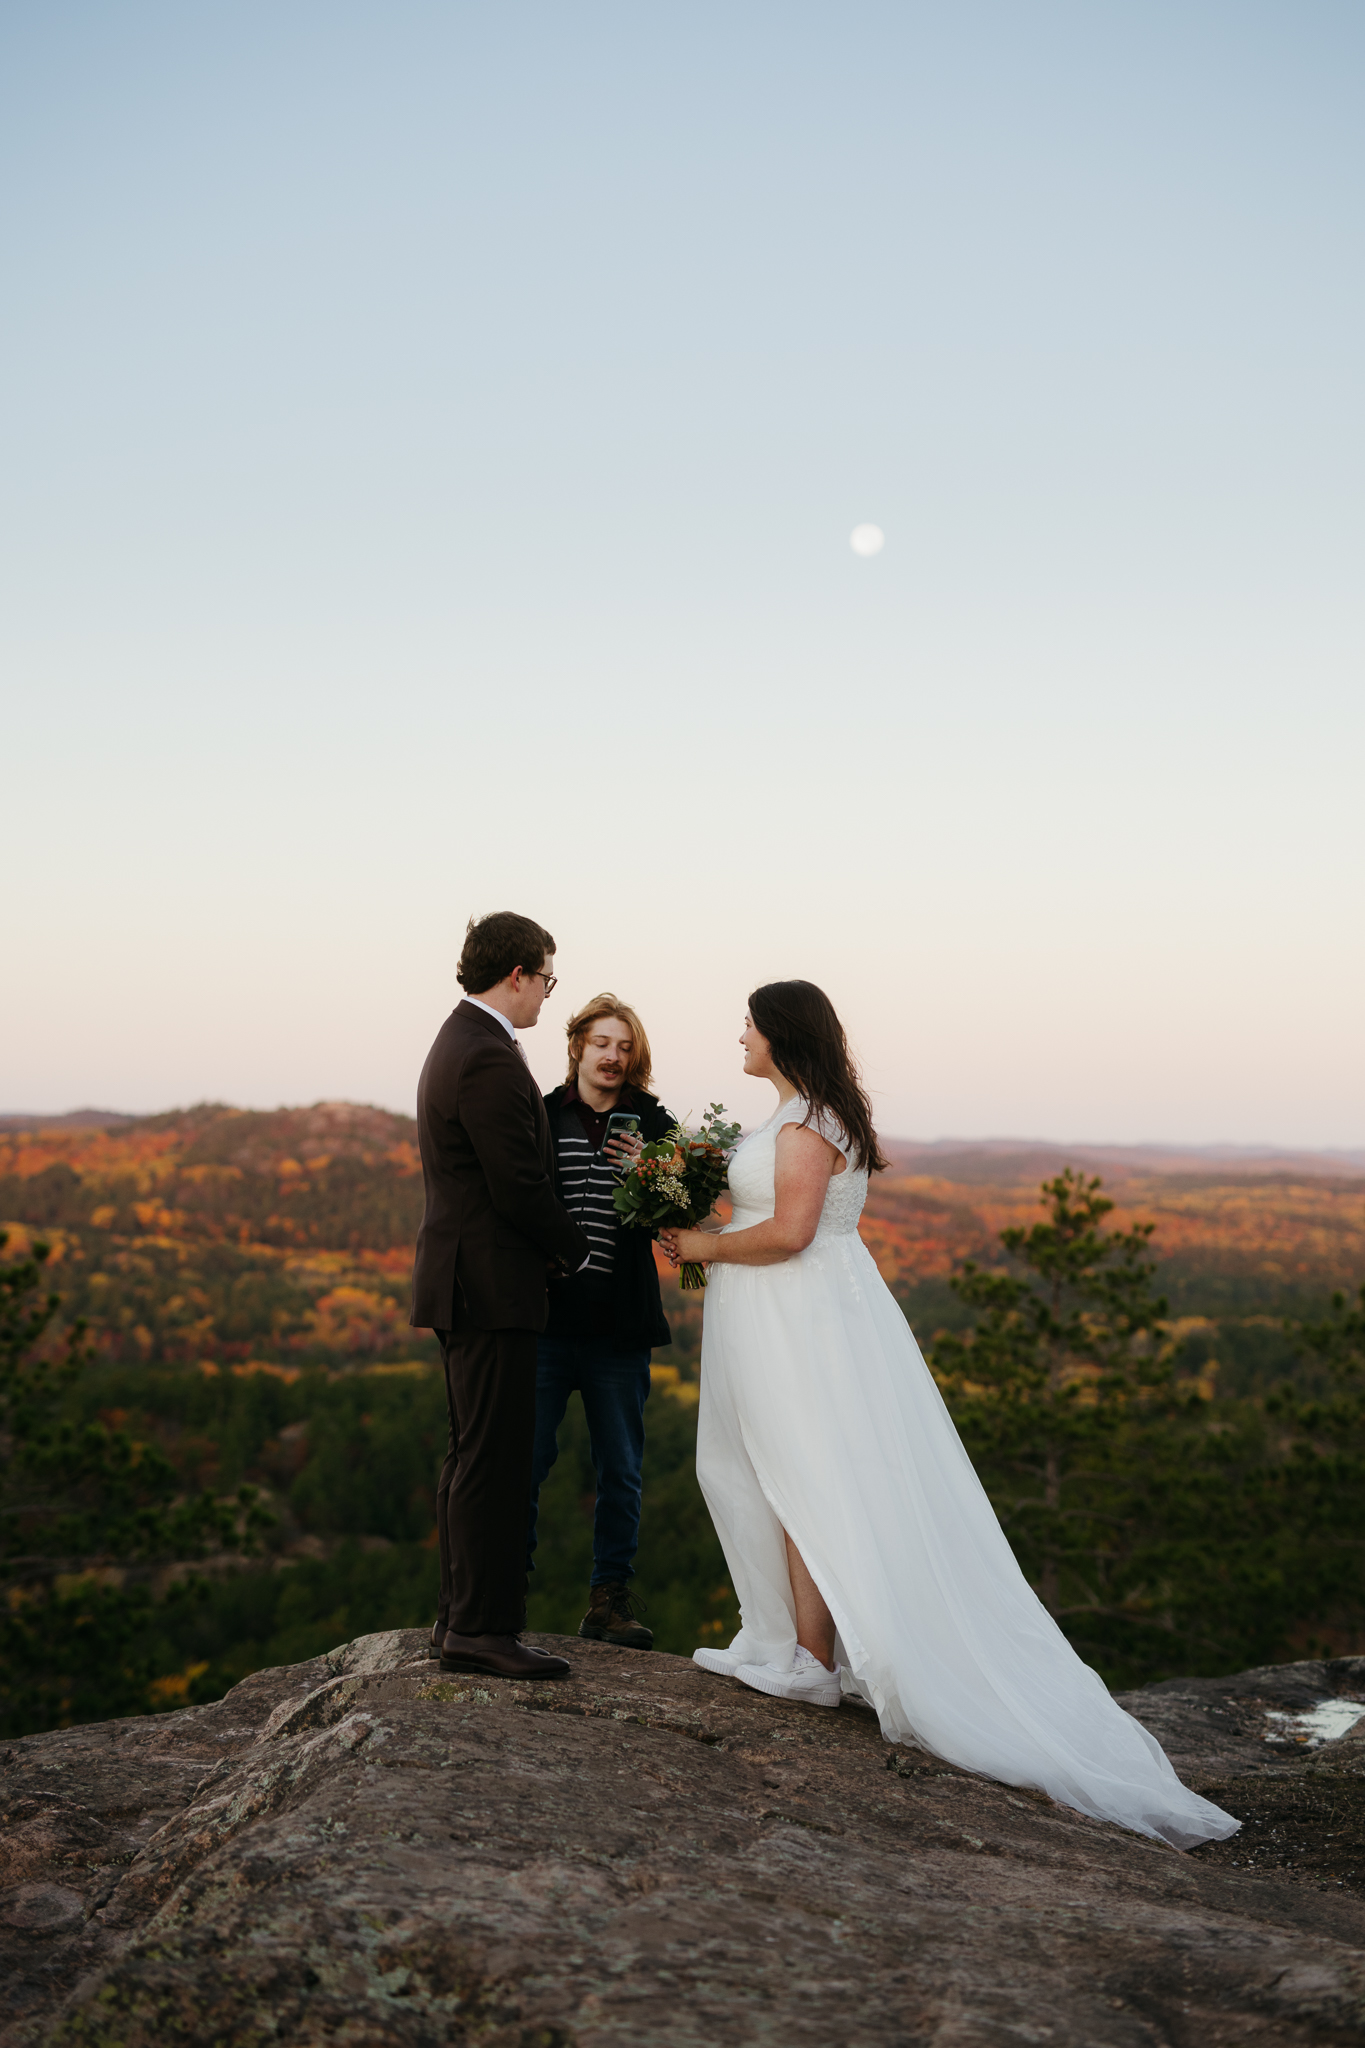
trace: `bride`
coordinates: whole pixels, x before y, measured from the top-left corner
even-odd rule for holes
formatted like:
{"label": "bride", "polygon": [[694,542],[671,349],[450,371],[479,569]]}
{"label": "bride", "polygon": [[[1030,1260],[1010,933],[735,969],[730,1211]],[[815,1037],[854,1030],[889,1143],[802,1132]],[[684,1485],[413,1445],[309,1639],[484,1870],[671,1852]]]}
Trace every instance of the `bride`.
{"label": "bride", "polygon": [[708,1263],[696,1468],[741,1604],[741,1630],[727,1651],[697,1649],[695,1662],[777,1698],[837,1707],[846,1689],[871,1703],[888,1740],[914,1743],[959,1766],[1013,1785],[1038,1787],[1068,1806],[1185,1848],[1234,1834],[1240,1823],[1183,1785],[1154,1737],[1117,1705],[1028,1587],[902,1313],[857,1233],[870,1173],[884,1168],[865,1095],[833,1005],[818,987],[800,980],[766,984],[751,995],[743,1034],[744,1072],[772,1081],[778,1103],[770,1119],[741,1142],[729,1170],[734,1215],[722,1233],[683,1229],[660,1234],[670,1260]]}

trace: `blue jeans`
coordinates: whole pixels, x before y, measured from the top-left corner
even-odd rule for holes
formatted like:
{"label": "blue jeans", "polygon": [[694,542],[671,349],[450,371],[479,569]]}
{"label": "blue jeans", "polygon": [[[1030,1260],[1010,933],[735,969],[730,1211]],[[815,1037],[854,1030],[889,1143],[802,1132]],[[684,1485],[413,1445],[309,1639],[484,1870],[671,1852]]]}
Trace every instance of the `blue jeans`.
{"label": "blue jeans", "polygon": [[582,1395],[597,1482],[592,1585],[630,1581],[639,1536],[645,1405],[650,1389],[650,1350],[622,1348],[604,1339],[565,1340],[542,1337],[537,1341],[536,1421],[528,1541],[528,1569],[535,1546],[539,1491],[558,1455],[558,1430],[574,1389]]}

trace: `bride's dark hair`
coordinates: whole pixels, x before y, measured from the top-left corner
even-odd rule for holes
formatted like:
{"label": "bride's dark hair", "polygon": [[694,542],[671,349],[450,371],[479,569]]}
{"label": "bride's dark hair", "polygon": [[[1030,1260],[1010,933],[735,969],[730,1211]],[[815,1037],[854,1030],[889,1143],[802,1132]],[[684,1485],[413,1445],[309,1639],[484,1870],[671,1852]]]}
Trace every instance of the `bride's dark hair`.
{"label": "bride's dark hair", "polygon": [[747,1004],[754,1025],[769,1044],[773,1062],[809,1104],[805,1125],[822,1110],[840,1125],[851,1142],[854,1165],[876,1173],[891,1163],[881,1154],[873,1126],[871,1106],[834,1007],[819,986],[800,979],[765,984],[751,993]]}

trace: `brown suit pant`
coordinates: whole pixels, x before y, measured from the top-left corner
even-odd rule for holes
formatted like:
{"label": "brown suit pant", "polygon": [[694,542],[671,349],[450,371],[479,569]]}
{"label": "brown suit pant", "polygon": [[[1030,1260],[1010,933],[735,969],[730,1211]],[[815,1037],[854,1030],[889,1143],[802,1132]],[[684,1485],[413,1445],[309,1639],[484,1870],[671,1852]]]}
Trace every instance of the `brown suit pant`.
{"label": "brown suit pant", "polygon": [[437,1331],[443,1358],[450,1424],[449,1446],[439,1482],[436,1505],[441,1574],[438,1622],[461,1635],[515,1635],[524,1626],[527,1576],[527,1536],[535,1427],[537,1339],[532,1330],[475,1328],[457,1305],[458,1326],[450,1332]]}

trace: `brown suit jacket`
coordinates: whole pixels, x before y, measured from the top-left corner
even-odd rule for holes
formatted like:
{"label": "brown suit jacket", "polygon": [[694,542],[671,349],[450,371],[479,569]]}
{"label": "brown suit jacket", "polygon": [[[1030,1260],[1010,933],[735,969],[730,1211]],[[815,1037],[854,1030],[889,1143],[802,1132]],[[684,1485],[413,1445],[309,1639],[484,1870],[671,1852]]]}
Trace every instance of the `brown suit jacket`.
{"label": "brown suit jacket", "polygon": [[454,1329],[458,1298],[476,1327],[543,1330],[547,1316],[547,1266],[555,1258],[576,1269],[589,1254],[589,1241],[554,1193],[554,1143],[540,1092],[512,1038],[495,1018],[462,1001],[443,1025],[427,1057],[418,1085],[417,1120],[425,1189],[424,1217],[417,1240],[410,1322],[418,1328]]}

